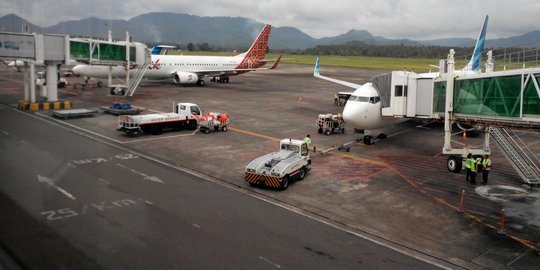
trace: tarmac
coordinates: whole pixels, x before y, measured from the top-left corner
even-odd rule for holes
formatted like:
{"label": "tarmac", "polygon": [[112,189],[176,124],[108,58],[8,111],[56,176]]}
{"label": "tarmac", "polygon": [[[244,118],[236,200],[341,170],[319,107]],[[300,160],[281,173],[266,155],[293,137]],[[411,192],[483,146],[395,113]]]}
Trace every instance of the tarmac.
{"label": "tarmac", "polygon": [[[389,128],[385,133],[390,136],[369,146],[361,143],[351,144],[350,152],[334,150],[322,155],[323,150],[354,140],[353,130],[347,127],[345,134],[322,135],[317,133],[316,118],[321,113],[339,113],[344,108],[334,105],[333,97],[336,92],[353,90],[312,77],[312,66],[281,64],[276,70],[252,72],[231,78],[229,83],[207,83],[205,87],[175,85],[170,82],[153,82],[143,81],[132,97],[111,96],[106,87],[85,89],[70,87],[59,89],[59,98],[70,101],[72,109],[95,109],[115,103],[129,103],[143,109],[142,113],[169,112],[176,102],[194,102],[206,112],[223,112],[229,114],[231,121],[228,131],[206,134],[190,131],[166,132],[160,135],[145,134],[133,137],[116,131],[117,117],[100,111],[95,117],[75,118],[57,121],[167,162],[205,175],[223,184],[264,199],[275,201],[342,228],[390,242],[397,246],[448,262],[459,269],[537,269],[540,264],[540,192],[525,185],[494,143],[491,143],[493,167],[488,184],[473,186],[465,182],[465,172],[455,174],[446,169],[446,156],[441,154],[443,143],[443,124],[439,121],[411,121]],[[283,138],[303,139],[309,133],[318,152],[312,152],[312,169],[302,182],[293,183],[284,191],[253,187],[244,182],[244,168],[254,158],[278,149],[278,141]],[[15,107],[22,96],[22,74],[2,68],[0,72],[0,102]],[[321,74],[357,83],[367,82],[371,77],[384,72],[344,68],[322,67]],[[540,152],[540,132],[518,130],[519,135],[536,153]],[[454,138],[456,144],[482,145],[482,135],[468,134],[467,139]],[[500,226],[502,208],[505,214],[504,228]],[[52,111],[39,111],[38,114],[52,117]],[[71,82],[79,82],[80,78],[67,78]],[[463,208],[459,205],[463,193]],[[480,174],[476,183],[482,183]]]}

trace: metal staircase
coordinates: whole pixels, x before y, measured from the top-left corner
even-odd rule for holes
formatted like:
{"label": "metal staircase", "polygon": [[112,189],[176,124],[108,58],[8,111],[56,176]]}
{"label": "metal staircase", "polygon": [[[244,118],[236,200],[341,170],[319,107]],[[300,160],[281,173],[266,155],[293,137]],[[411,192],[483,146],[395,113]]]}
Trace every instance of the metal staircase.
{"label": "metal staircase", "polygon": [[513,132],[510,134],[506,129],[490,127],[490,134],[502,149],[504,154],[521,177],[525,183],[532,187],[532,186],[540,184],[540,170],[537,164],[540,164],[540,160],[535,155],[519,137]]}
{"label": "metal staircase", "polygon": [[130,79],[126,90],[124,96],[132,96],[135,92],[151,62],[151,60],[147,57],[144,63],[140,68],[135,71],[131,79]]}

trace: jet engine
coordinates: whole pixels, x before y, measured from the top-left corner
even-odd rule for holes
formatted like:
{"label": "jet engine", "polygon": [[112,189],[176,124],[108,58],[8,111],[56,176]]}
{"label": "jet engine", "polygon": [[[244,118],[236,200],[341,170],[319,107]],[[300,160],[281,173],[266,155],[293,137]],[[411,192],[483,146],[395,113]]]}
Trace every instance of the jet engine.
{"label": "jet engine", "polygon": [[174,74],[174,82],[177,84],[194,84],[198,83],[199,79],[197,74],[188,72],[185,72],[179,71]]}

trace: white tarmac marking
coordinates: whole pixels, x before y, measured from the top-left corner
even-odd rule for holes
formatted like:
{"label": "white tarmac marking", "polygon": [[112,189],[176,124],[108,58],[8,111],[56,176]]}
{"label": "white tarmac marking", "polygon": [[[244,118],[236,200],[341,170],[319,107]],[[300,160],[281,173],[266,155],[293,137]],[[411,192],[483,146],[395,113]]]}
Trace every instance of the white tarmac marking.
{"label": "white tarmac marking", "polygon": [[7,131],[3,131],[1,132],[7,136],[9,136],[9,133]]}
{"label": "white tarmac marking", "polygon": [[52,179],[39,175],[37,175],[38,181],[41,183],[46,183],[52,187],[56,189],[72,200],[76,200],[76,198],[71,194],[62,188],[54,184]]}
{"label": "white tarmac marking", "polygon": [[259,256],[259,260],[260,259],[274,266],[279,269],[280,268],[282,267],[280,265],[273,262],[269,260],[262,256]]}
{"label": "white tarmac marking", "polygon": [[[86,129],[81,128],[77,126],[67,123],[67,122],[56,119],[53,118],[38,112],[34,113],[51,120],[48,120],[48,122],[54,121],[63,124],[61,125],[66,125],[73,128],[96,136],[110,140],[117,143],[122,143],[122,141],[117,140],[100,134]],[[39,120],[39,117],[35,117],[38,118]],[[74,132],[76,131],[71,130]]]}
{"label": "white tarmac marking", "polygon": [[164,184],[164,183],[162,180],[155,176],[149,176],[145,174],[134,169],[128,167],[119,163],[116,164],[116,165],[125,169],[129,170],[134,173],[140,175],[145,179],[143,180],[153,181],[151,182],[156,182]]}
{"label": "white tarmac marking", "polygon": [[168,139],[173,138],[191,136],[193,135],[198,131],[196,130],[190,134],[185,134],[166,136],[152,138],[148,138],[132,140],[124,141],[120,143],[124,144],[133,143],[147,141],[151,141],[163,139]]}
{"label": "white tarmac marking", "polygon": [[[326,225],[387,248],[429,264],[444,269],[453,269],[451,267],[440,264],[443,263],[454,266],[451,262],[447,262],[435,257],[389,241],[383,242],[372,236],[348,228],[344,228],[341,224],[332,222],[325,218],[313,215],[306,211],[293,206],[276,201],[269,198],[246,189],[239,189],[239,187],[230,183],[222,181],[189,169],[170,164],[152,157],[121,146],[122,142],[105,136],[100,134],[95,134],[100,138],[95,138],[88,134],[67,128],[61,124],[72,126],[78,130],[85,130],[55,119],[55,121],[62,124],[55,123],[45,118],[52,118],[41,114],[44,118],[38,117],[18,110],[2,104],[0,106],[10,109],[14,111],[66,129],[80,135],[94,140],[124,151],[132,153],[167,167],[175,169],[194,176],[222,186],[260,200],[314,220]],[[114,144],[111,142],[116,142],[121,145]],[[96,133],[87,131],[92,134]]]}
{"label": "white tarmac marking", "polygon": [[197,224],[191,224],[198,229],[200,229],[200,226]]}
{"label": "white tarmac marking", "polygon": [[106,179],[99,178],[98,180],[108,185],[111,183],[105,180]]}
{"label": "white tarmac marking", "polygon": [[513,260],[506,265],[509,266],[515,262],[520,259],[531,251],[530,250],[529,248],[528,250],[519,256],[517,257]]}

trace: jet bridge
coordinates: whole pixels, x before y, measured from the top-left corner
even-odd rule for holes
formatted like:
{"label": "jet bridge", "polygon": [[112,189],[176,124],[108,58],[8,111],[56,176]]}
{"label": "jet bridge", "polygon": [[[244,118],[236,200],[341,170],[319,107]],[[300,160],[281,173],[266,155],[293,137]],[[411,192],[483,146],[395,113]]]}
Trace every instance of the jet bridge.
{"label": "jet bridge", "polygon": [[[19,103],[19,107],[24,108],[28,106],[30,110],[37,110],[40,104],[36,103],[35,84],[35,66],[46,65],[46,82],[54,82],[58,81],[58,66],[62,64],[69,65],[75,61],[98,65],[125,65],[126,69],[126,82],[129,83],[129,67],[133,65],[144,66],[148,61],[146,44],[130,41],[128,32],[126,35],[126,41],[113,42],[111,38],[107,41],[83,38],[71,38],[66,35],[50,35],[22,33],[0,32],[0,59],[9,60],[21,60],[25,62],[24,70],[25,74],[24,85],[24,99]],[[42,95],[46,100],[42,108],[48,108],[51,102],[55,109],[59,109],[56,83],[50,83],[42,88]],[[69,107],[69,102],[64,106]]]}
{"label": "jet bridge", "polygon": [[[383,117],[391,117],[423,119],[445,119],[445,139],[442,153],[450,155],[448,168],[453,171],[459,171],[462,157],[468,153],[476,155],[483,155],[490,154],[489,140],[491,136],[495,140],[526,183],[530,185],[540,185],[540,174],[538,158],[532,153],[523,153],[524,146],[512,142],[517,140],[509,135],[503,128],[510,129],[521,128],[540,129],[540,68],[526,68],[510,70],[493,71],[493,62],[489,58],[485,73],[454,71],[454,53],[452,49],[447,60],[441,61],[440,68],[443,72],[419,74],[406,71],[395,71],[372,78],[372,82],[380,92]],[[467,147],[457,149],[452,147],[452,123],[465,123],[473,126],[482,127],[485,133],[483,145],[478,150]]]}

